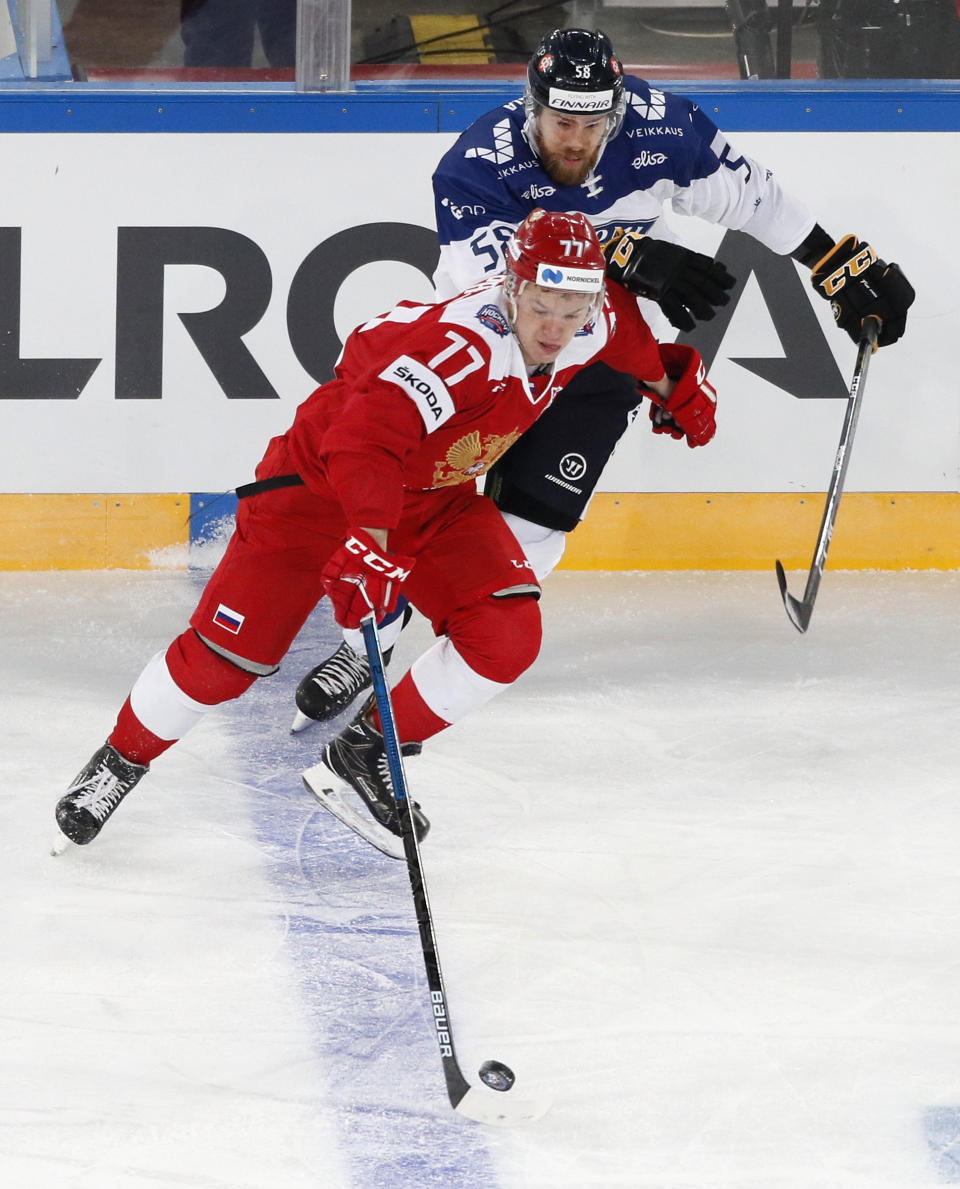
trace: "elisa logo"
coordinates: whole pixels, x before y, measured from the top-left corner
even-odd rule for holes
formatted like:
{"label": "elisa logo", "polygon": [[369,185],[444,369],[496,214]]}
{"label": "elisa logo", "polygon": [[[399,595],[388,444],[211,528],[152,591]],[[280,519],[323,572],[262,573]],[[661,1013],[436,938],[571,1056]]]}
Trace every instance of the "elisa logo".
{"label": "elisa logo", "polygon": [[535,183],[522,193],[522,197],[529,200],[534,201],[553,195],[556,191],[554,187],[550,186],[541,186]]}
{"label": "elisa logo", "polygon": [[664,153],[649,152],[645,150],[631,162],[633,169],[639,169],[659,165],[665,162],[668,159]]}

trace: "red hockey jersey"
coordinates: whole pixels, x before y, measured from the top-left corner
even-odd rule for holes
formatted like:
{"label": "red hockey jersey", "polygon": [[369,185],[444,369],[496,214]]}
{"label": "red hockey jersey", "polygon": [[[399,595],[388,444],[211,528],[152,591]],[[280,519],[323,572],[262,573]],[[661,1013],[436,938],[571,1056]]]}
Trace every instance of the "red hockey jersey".
{"label": "red hockey jersey", "polygon": [[337,379],[319,388],[301,405],[285,441],[299,473],[310,489],[340,502],[351,525],[391,528],[398,523],[405,491],[424,491],[475,481],[529,428],[578,370],[598,360],[645,381],[658,381],[665,375],[658,348],[631,295],[612,282],[600,317],[579,331],[546,374],[530,377],[503,310],[502,276],[444,303],[425,306],[407,302],[357,328],[348,338],[336,370]]}

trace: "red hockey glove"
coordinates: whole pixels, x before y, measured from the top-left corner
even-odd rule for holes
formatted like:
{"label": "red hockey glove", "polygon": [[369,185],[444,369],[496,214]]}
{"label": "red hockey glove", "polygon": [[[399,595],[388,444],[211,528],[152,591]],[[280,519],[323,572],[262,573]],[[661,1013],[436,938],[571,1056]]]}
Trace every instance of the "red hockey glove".
{"label": "red hockey glove", "polygon": [[651,403],[649,414],[652,432],[656,434],[663,434],[671,436],[674,440],[683,440],[686,436],[671,414],[657,404]]}
{"label": "red hockey glove", "polygon": [[409,575],[414,563],[414,558],[389,553],[378,545],[368,533],[356,528],[328,561],[321,573],[321,583],[331,601],[336,622],[344,628],[357,628],[363,618],[373,611],[378,620],[396,608],[400,595],[400,586]]}
{"label": "red hockey glove", "polygon": [[856,342],[860,340],[862,323],[869,316],[876,316],[882,324],[876,345],[885,346],[896,342],[905,332],[907,313],[916,296],[913,288],[896,263],[889,264],[877,258],[875,250],[852,234],[842,238],[811,270],[811,283],[816,291],[830,302],[836,324]]}
{"label": "red hockey glove", "polygon": [[639,389],[651,402],[650,418],[653,432],[668,434],[677,440],[685,437],[690,448],[707,444],[715,434],[716,392],[707,380],[700,353],[693,348],[679,344],[660,344],[659,351],[667,375],[678,382],[667,400],[646,388]]}

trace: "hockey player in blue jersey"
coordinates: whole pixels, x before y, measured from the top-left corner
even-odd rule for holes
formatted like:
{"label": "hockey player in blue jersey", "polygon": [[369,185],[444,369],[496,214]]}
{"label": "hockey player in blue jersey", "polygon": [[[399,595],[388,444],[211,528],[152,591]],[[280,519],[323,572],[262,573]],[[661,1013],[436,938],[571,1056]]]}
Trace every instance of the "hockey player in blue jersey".
{"label": "hockey player in blue jersey", "polygon": [[[586,214],[607,253],[608,273],[637,295],[647,322],[661,338],[669,323],[683,332],[714,316],[736,281],[721,263],[677,244],[663,217],[664,207],[751,235],[775,253],[790,256],[810,269],[813,289],[831,303],[837,325],[857,341],[863,319],[875,314],[882,322],[879,346],[895,343],[903,333],[914,290],[896,264],[887,264],[853,234],[835,241],[801,202],[784,192],[772,171],[736,150],[696,103],[624,74],[608,38],[600,32],[574,29],[549,32],[528,62],[526,94],[475,120],[442,158],[432,178],[441,255],[434,281],[441,301],[503,268],[504,243],[534,207]],[[637,391],[631,379],[599,363],[583,371],[558,395],[550,408],[490,471],[484,491],[496,502],[541,580],[561,560],[566,534],[578,524],[607,461],[638,408]],[[360,633],[300,681],[293,730],[336,716],[370,683]],[[657,407],[651,407],[652,431],[683,440],[683,432]],[[574,479],[558,474],[560,457],[573,451],[584,461]],[[399,617],[380,632],[388,649],[405,621]]]}

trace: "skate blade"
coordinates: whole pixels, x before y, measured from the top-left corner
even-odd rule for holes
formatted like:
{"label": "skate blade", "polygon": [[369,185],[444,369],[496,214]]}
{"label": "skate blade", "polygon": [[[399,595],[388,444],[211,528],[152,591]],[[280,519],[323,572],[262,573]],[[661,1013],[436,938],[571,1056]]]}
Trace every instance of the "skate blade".
{"label": "skate blade", "polygon": [[290,733],[295,734],[299,733],[317,724],[317,720],[304,715],[301,711],[297,710],[293,721],[290,728]]}
{"label": "skate blade", "polygon": [[62,854],[69,848],[76,846],[76,844],[59,830],[57,835],[50,847],[50,856],[56,857]]}
{"label": "skate blade", "polygon": [[402,840],[380,825],[365,812],[358,811],[346,799],[345,794],[356,798],[355,792],[347,785],[340,784],[327,767],[321,762],[301,774],[305,787],[320,804],[343,824],[382,853],[394,859],[401,860],[405,858]]}

